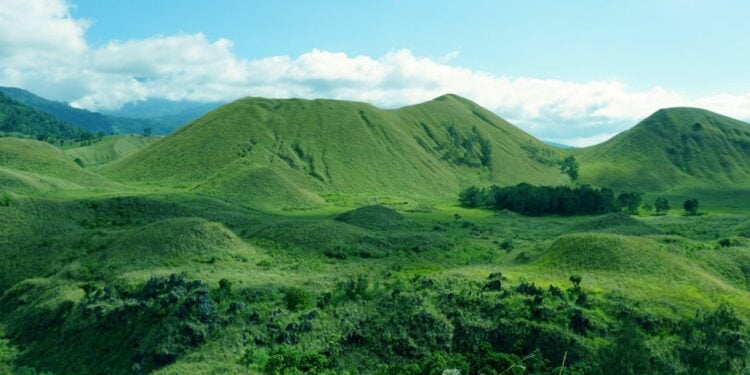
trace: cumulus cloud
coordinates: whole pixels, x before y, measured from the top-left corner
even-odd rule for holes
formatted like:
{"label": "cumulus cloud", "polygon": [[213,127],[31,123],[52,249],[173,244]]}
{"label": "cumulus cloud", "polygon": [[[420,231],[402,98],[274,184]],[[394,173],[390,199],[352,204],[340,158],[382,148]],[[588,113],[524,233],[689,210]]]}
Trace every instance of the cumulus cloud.
{"label": "cumulus cloud", "polygon": [[158,36],[142,39],[109,42],[99,48],[88,45],[85,38],[87,21],[71,17],[69,4],[63,0],[4,0],[0,6],[0,84],[23,87],[41,95],[93,110],[115,109],[127,102],[152,98],[201,101],[229,100],[243,96],[326,98],[366,101],[383,107],[396,107],[424,101],[449,92],[464,96],[495,112],[540,138],[580,146],[601,142],[660,108],[674,106],[698,106],[743,119],[750,119],[750,95],[717,95],[700,98],[691,98],[661,87],[633,91],[624,83],[617,80],[585,82],[501,76],[452,65],[459,52],[455,51],[436,58],[420,57],[405,49],[378,56],[351,56],[345,53],[313,49],[298,56],[274,56],[252,60],[244,59],[233,53],[231,41],[223,38],[211,40],[201,33]]}

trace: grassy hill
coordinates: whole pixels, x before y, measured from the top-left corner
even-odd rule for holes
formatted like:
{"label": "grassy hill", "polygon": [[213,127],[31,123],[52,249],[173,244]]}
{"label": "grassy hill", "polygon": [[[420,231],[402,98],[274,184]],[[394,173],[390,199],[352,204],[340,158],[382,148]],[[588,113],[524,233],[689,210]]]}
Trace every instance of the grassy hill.
{"label": "grassy hill", "polygon": [[115,184],[100,176],[84,169],[75,162],[73,158],[60,149],[47,143],[29,139],[11,138],[0,138],[0,189],[17,192],[34,191],[63,188],[100,187],[113,187]]}
{"label": "grassy hill", "polygon": [[104,173],[120,181],[151,182],[170,186],[195,187],[210,179],[214,190],[221,182],[222,170],[238,160],[251,167],[267,169],[302,189],[321,194],[408,197],[435,197],[452,200],[460,189],[472,184],[510,184],[526,181],[539,184],[553,184],[565,181],[554,164],[557,151],[468,100],[452,95],[446,95],[426,103],[394,110],[384,110],[362,103],[327,100],[276,100],[257,98],[245,98],[221,107],[145,149],[106,167]]}
{"label": "grassy hill", "polygon": [[72,157],[80,159],[86,166],[95,166],[109,163],[130,155],[144,148],[159,139],[159,137],[150,137],[134,134],[121,135],[106,136],[99,140],[94,141],[91,145],[87,145],[68,149],[64,151]]}
{"label": "grassy hill", "polygon": [[629,189],[651,192],[675,191],[719,187],[725,189],[747,186],[750,181],[750,124],[708,111],[694,108],[671,108],[657,111],[634,127],[601,144],[573,151],[580,161],[580,180],[584,183],[590,183],[624,190]]}
{"label": "grassy hill", "polygon": [[92,135],[87,131],[76,127],[68,123],[59,120],[54,117],[34,109],[8,97],[0,93],[0,134],[13,135],[43,139],[76,139],[86,137]]}

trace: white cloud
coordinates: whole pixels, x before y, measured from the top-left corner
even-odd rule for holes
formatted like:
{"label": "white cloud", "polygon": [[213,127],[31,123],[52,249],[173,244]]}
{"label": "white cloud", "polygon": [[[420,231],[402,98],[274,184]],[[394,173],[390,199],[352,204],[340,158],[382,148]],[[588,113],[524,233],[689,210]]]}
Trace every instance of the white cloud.
{"label": "white cloud", "polygon": [[253,60],[242,59],[232,51],[232,42],[227,39],[210,40],[202,33],[159,36],[143,39],[110,42],[97,48],[87,45],[85,38],[87,21],[71,17],[68,3],[63,0],[4,0],[0,6],[0,84],[22,87],[53,99],[70,101],[77,106],[92,109],[114,109],[129,101],[157,98],[203,101],[228,100],[243,96],[326,98],[366,101],[383,107],[395,107],[424,101],[449,92],[464,96],[494,111],[540,138],[581,146],[599,142],[628,127],[658,109],[671,106],[698,106],[743,119],[750,119],[750,95],[717,95],[700,98],[691,98],[661,87],[633,91],[622,81],[571,82],[562,80],[499,76],[449,64],[460,54],[454,51],[436,59],[418,57],[408,50],[399,50],[378,57],[350,55],[314,49],[297,57],[275,56]]}
{"label": "white cloud", "polygon": [[614,137],[618,133],[604,133],[586,137],[569,138],[559,139],[546,139],[549,141],[569,146],[578,147],[583,147],[604,142]]}

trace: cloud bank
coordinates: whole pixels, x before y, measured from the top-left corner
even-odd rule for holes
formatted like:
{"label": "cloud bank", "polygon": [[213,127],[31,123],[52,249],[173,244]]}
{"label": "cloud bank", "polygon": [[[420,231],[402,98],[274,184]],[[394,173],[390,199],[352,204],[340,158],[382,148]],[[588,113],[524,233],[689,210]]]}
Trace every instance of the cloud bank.
{"label": "cloud bank", "polygon": [[466,97],[495,112],[539,138],[580,146],[601,142],[660,108],[675,106],[699,106],[741,119],[750,119],[750,95],[718,95],[694,98],[660,87],[633,91],[625,82],[615,81],[571,82],[562,80],[499,76],[450,64],[458,50],[436,58],[420,57],[405,49],[378,56],[352,56],[342,53],[314,49],[298,56],[275,56],[251,60],[237,56],[232,49],[232,41],[222,38],[211,41],[202,33],[154,36],[150,38],[122,41],[114,40],[96,48],[86,42],[87,21],[72,17],[69,4],[62,0],[4,0],[0,6],[0,85],[23,87],[41,95],[93,110],[115,109],[128,102],[153,98],[200,101],[229,100],[244,96],[326,98],[366,101],[382,107],[396,107],[425,101],[446,93],[454,93]]}

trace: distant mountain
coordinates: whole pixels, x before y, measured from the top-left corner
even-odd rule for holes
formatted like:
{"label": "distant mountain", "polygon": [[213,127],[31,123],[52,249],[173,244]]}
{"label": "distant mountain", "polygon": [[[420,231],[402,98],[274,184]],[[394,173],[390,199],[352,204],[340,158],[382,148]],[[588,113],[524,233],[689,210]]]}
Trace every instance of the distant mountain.
{"label": "distant mountain", "polygon": [[580,161],[580,181],[622,189],[631,189],[654,192],[698,188],[729,188],[750,186],[750,124],[702,109],[692,108],[672,108],[659,110],[632,128],[601,144],[573,151]]}
{"label": "distant mountain", "polygon": [[138,119],[146,119],[152,122],[152,126],[155,134],[167,134],[172,131],[199,118],[205,114],[221,106],[224,102],[212,102],[206,103],[187,101],[173,101],[162,99],[149,99],[147,100],[126,103],[121,109],[114,111],[105,111],[106,114],[114,116]]}
{"label": "distant mountain", "polygon": [[150,127],[155,130],[159,125],[148,120],[127,118],[105,115],[100,113],[72,107],[67,103],[48,100],[22,89],[9,87],[0,87],[0,92],[13,99],[37,110],[53,116],[58,119],[94,133],[102,131],[108,134],[117,133],[142,133],[144,128]]}
{"label": "distant mountain", "polygon": [[564,149],[571,149],[576,147],[572,146],[571,146],[563,144],[550,141],[542,141],[546,144],[557,148]]}
{"label": "distant mountain", "polygon": [[[332,193],[351,195],[365,194],[398,197],[420,196],[454,200],[459,190],[473,184],[488,185],[492,183],[511,184],[525,181],[537,184],[554,184],[566,182],[555,164],[559,151],[539,141],[491,112],[468,100],[454,95],[446,95],[425,103],[393,110],[384,110],[365,103],[329,100],[320,100],[245,98],[221,107],[135,154],[108,165],[102,172],[116,179],[124,181],[141,181],[165,185],[191,187],[199,191],[224,196],[246,195],[248,202],[258,202],[259,198],[249,196],[261,192],[287,192],[309,197],[308,203],[317,200],[303,191],[324,195]],[[263,181],[274,182],[277,187],[257,186]]]}
{"label": "distant mountain", "polygon": [[55,139],[78,139],[91,137],[91,133],[85,130],[59,120],[51,115],[41,112],[8,97],[0,93],[0,133],[17,136],[33,138],[42,140]]}

